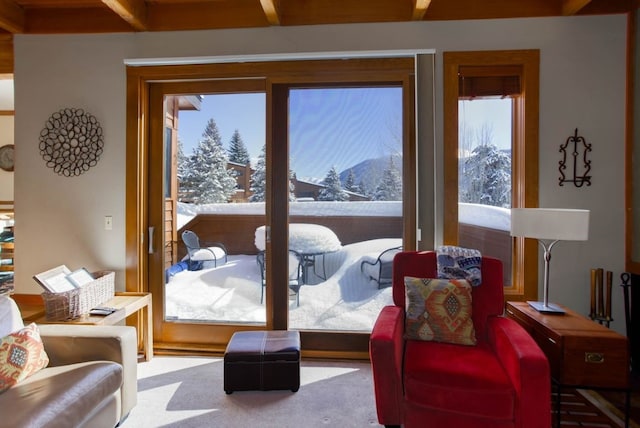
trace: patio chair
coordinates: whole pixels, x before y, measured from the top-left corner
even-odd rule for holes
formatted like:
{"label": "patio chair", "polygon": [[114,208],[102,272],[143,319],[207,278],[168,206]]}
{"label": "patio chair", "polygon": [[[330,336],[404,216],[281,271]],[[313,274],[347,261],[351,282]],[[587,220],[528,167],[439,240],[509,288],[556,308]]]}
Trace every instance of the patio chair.
{"label": "patio chair", "polygon": [[361,272],[371,279],[378,283],[378,289],[389,287],[392,283],[392,265],[395,254],[402,251],[402,246],[398,246],[386,250],[379,254],[375,261],[365,260],[362,261],[360,266]]}
{"label": "patio chair", "polygon": [[216,242],[208,243],[202,246],[197,234],[189,230],[185,230],[182,234],[182,239],[187,249],[187,255],[185,258],[188,260],[189,270],[198,270],[202,269],[204,262],[214,261],[214,267],[217,267],[219,263],[224,265],[227,261],[227,251],[225,247],[222,243]]}
{"label": "patio chair", "polygon": [[[292,293],[295,293],[296,299],[296,305],[299,306],[299,291],[303,283],[302,278],[303,265],[302,264],[303,259],[300,254],[293,250],[289,250],[289,262],[288,260],[289,272],[288,287]],[[256,260],[261,274],[261,298],[260,302],[263,303],[264,297],[264,291],[266,284],[266,272],[265,251],[263,250],[258,252]]]}

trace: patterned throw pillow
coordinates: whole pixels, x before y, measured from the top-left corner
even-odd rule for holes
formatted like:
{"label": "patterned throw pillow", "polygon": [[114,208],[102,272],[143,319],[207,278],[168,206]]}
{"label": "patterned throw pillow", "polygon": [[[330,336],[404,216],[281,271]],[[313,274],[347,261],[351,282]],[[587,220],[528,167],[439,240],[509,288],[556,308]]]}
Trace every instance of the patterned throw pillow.
{"label": "patterned throw pillow", "polygon": [[467,345],[476,345],[475,332],[472,319],[472,297],[471,286],[467,280],[428,279],[409,277],[405,277],[406,318],[405,325],[405,338],[410,339],[443,342]]}
{"label": "patterned throw pillow", "polygon": [[49,360],[40,337],[38,328],[36,324],[32,323],[24,328],[6,336],[0,341],[0,393],[10,388],[14,385],[32,375],[48,365]]}

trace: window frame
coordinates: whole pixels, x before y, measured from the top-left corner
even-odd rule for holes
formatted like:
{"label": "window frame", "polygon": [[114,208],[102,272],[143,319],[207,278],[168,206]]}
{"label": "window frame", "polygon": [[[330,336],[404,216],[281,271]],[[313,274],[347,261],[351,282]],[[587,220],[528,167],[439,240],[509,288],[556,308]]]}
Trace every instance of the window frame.
{"label": "window frame", "polygon": [[[507,50],[496,51],[443,52],[444,118],[444,140],[443,160],[444,164],[443,231],[443,240],[445,245],[456,245],[458,241],[458,129],[459,71],[461,67],[490,67],[499,75],[502,68],[504,75],[512,75],[515,67],[520,69],[522,94],[514,98],[513,115],[512,160],[512,207],[537,207],[539,191],[538,171],[539,159],[538,125],[539,121],[539,50]],[[506,300],[536,300],[538,295],[538,249],[535,240],[520,238],[514,238],[512,256],[512,284],[504,289]]]}

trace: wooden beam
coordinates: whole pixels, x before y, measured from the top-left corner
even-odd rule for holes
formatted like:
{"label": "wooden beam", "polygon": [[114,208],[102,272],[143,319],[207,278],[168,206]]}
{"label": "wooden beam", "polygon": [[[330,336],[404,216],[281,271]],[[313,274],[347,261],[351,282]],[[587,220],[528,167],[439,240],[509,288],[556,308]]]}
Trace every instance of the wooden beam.
{"label": "wooden beam", "polygon": [[104,4],[117,14],[134,28],[139,31],[145,31],[149,29],[147,27],[146,8],[144,0],[102,0],[103,5]]}
{"label": "wooden beam", "polygon": [[0,0],[0,28],[1,28],[11,33],[20,33],[24,32],[25,18],[23,9],[12,0]]}
{"label": "wooden beam", "polygon": [[414,5],[412,17],[412,20],[416,20],[418,21],[423,19],[425,14],[431,3],[431,0],[414,0]]}
{"label": "wooden beam", "polygon": [[564,0],[562,4],[562,15],[565,16],[575,15],[577,13],[591,2],[591,0]]}
{"label": "wooden beam", "polygon": [[280,26],[280,20],[278,0],[260,0],[261,5],[267,19],[270,25]]}
{"label": "wooden beam", "polygon": [[2,79],[13,78],[14,65],[13,34],[4,34],[0,36],[0,76],[2,76]]}

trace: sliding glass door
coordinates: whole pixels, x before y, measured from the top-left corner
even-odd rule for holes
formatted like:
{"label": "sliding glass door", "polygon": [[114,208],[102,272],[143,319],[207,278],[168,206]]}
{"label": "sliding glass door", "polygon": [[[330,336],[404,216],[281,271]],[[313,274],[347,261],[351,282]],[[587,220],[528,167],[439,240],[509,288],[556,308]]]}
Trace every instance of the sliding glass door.
{"label": "sliding glass door", "polygon": [[171,350],[222,351],[234,331],[254,329],[294,329],[302,331],[303,347],[307,355],[366,356],[369,333],[381,307],[391,303],[390,265],[393,254],[404,247],[415,248],[415,214],[415,166],[412,58],[398,58],[389,60],[311,61],[218,65],[169,70],[161,80],[153,69],[141,94],[148,93],[148,123],[139,140],[148,142],[148,176],[140,179],[148,184],[146,217],[141,216],[148,239],[145,246],[148,277],[139,272],[154,297],[155,348]]}

